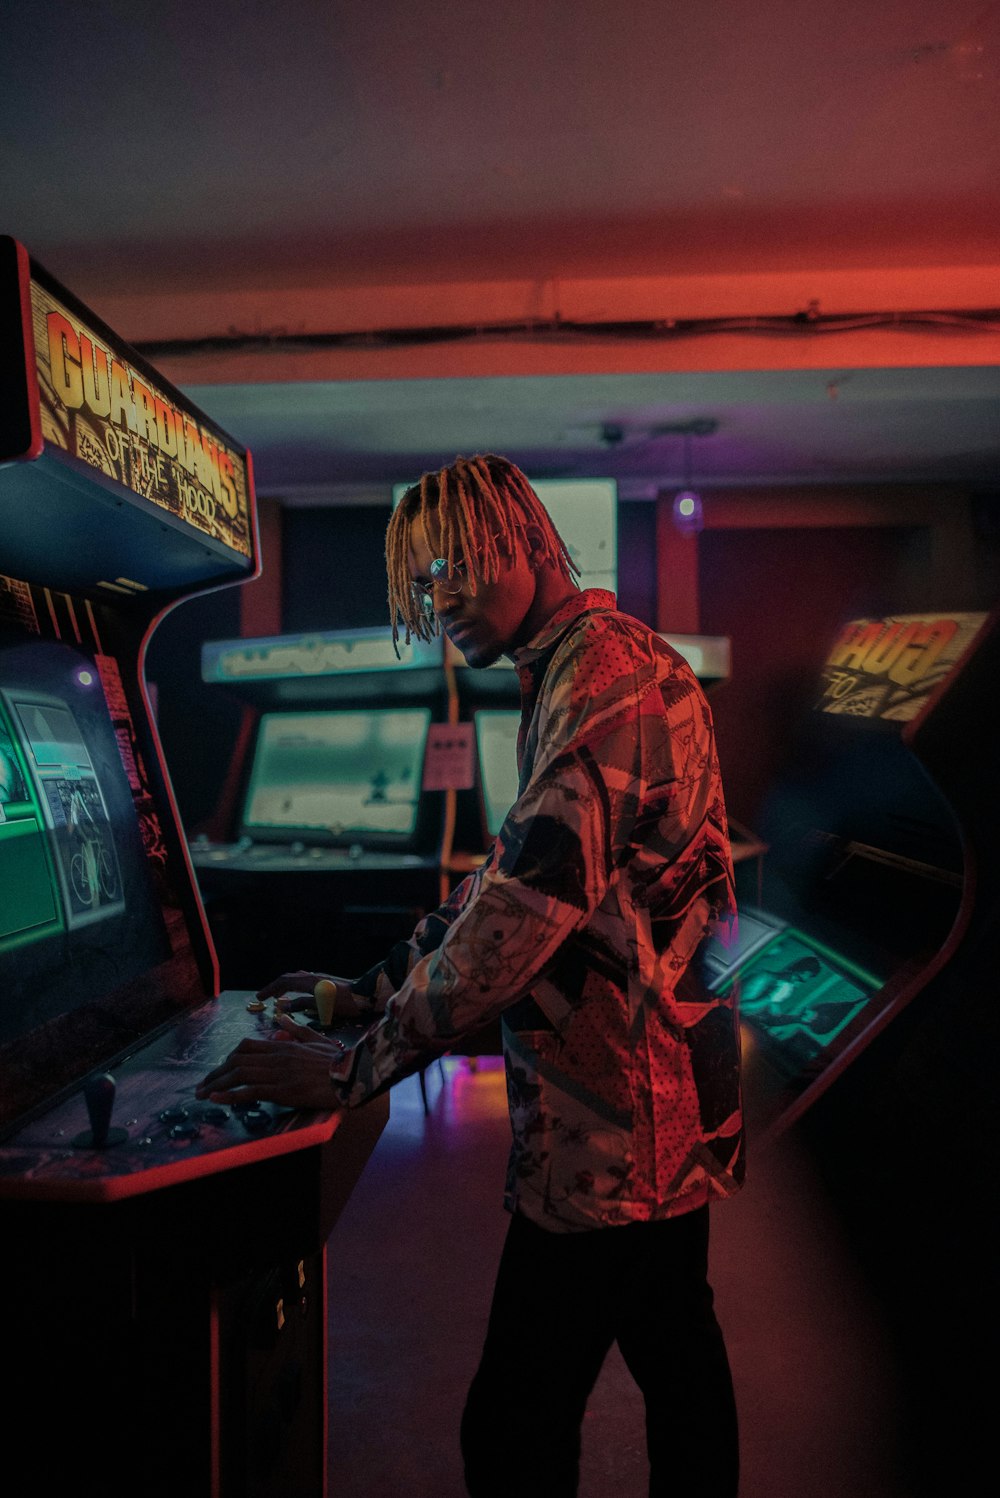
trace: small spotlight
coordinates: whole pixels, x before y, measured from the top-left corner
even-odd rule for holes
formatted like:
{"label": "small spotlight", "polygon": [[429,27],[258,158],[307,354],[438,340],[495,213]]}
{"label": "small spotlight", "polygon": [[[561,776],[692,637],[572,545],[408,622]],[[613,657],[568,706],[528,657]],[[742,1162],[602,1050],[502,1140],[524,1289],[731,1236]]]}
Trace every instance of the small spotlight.
{"label": "small spotlight", "polygon": [[700,531],[703,526],[703,510],[701,497],[695,490],[685,489],[678,492],[674,499],[672,512],[675,526],[684,534],[691,534]]}
{"label": "small spotlight", "polygon": [[88,687],[94,684],[94,674],[88,669],[82,668],[76,672],[76,679],[78,684],[83,687]]}

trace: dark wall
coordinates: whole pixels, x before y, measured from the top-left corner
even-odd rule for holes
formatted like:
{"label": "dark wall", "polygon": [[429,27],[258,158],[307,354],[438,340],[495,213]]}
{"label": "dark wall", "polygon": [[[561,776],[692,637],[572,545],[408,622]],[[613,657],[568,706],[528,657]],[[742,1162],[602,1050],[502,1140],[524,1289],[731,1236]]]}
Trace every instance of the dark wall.
{"label": "dark wall", "polygon": [[730,814],[753,829],[768,788],[785,767],[792,727],[815,697],[822,664],[840,626],[852,617],[931,607],[929,553],[924,534],[891,528],[707,530],[700,539],[699,570],[702,630],[731,638],[731,679],[714,690],[711,698]]}
{"label": "dark wall", "polygon": [[383,543],[391,511],[389,506],[371,506],[285,509],[282,530],[284,574],[283,593],[283,631],[291,634],[377,626],[388,621],[387,592]]}
{"label": "dark wall", "polygon": [[618,592],[619,604],[623,611],[655,628],[657,618],[656,517],[656,505],[645,501],[621,501],[618,508]]}

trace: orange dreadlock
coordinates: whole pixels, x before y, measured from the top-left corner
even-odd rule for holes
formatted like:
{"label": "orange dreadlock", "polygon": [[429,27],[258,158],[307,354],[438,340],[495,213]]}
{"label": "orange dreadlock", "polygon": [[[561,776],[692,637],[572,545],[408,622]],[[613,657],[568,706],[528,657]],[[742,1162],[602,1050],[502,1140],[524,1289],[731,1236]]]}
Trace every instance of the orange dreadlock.
{"label": "orange dreadlock", "polygon": [[476,591],[477,578],[490,583],[499,577],[501,555],[510,556],[530,523],[540,528],[545,539],[542,560],[557,567],[570,582],[579,571],[545,509],[522,471],[507,459],[491,454],[460,457],[437,472],[424,474],[420,480],[405,491],[387,527],[385,548],[388,584],[388,599],[394,643],[398,641],[398,625],[404,625],[406,644],[413,637],[429,641],[437,629],[414,597],[408,565],[409,538],[415,520],[425,529],[430,515],[437,517],[443,555],[452,567],[457,552],[465,564],[471,593]]}

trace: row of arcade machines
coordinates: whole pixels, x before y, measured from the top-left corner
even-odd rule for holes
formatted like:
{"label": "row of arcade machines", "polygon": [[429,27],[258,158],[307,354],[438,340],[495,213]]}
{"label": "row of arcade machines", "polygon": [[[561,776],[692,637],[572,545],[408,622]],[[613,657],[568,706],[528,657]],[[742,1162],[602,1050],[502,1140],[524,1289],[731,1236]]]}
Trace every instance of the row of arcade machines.
{"label": "row of arcade machines", "polygon": [[[988,704],[998,642],[996,621],[986,613],[930,613],[848,621],[832,642],[812,707],[794,732],[783,774],[762,810],[759,831],[731,827],[741,911],[736,939],[709,952],[710,984],[722,994],[739,985],[751,1130],[757,1139],[771,1138],[800,1119],[892,1022],[972,942],[994,895],[995,842],[983,830],[982,745],[974,726]],[[445,639],[394,648],[388,630],[214,642],[203,647],[203,678],[238,695],[245,713],[239,749],[210,834],[195,839],[191,851],[224,973],[236,987],[303,966],[355,975],[377,960],[482,859],[517,794],[518,682],[508,663],[473,671]],[[689,661],[709,696],[731,675],[728,639],[667,636]]]}
{"label": "row of arcade machines", "polygon": [[0,993],[0,1279],[4,1297],[5,1423],[35,1490],[54,1493],[84,1483],[108,1494],[309,1495],[326,1493],[326,1244],[331,1230],[389,1115],[385,1097],[349,1115],[198,1105],[193,1091],[205,1072],[260,1021],[246,1011],[247,994],[219,989],[218,965],[154,725],[142,672],[147,641],[161,616],[183,597],[252,577],[258,567],[251,458],[31,258],[16,240],[0,239]]}
{"label": "row of arcade machines", "polygon": [[[518,680],[509,665],[471,671],[446,641],[414,642],[397,659],[387,630],[213,642],[203,649],[203,677],[238,694],[247,714],[213,835],[197,837],[191,852],[219,950],[237,987],[264,973],[314,966],[354,973],[376,960],[482,858],[517,793]],[[955,813],[965,775],[957,743],[949,749],[943,790],[921,757],[929,734],[962,736],[956,693],[990,670],[993,628],[985,612],[851,621],[834,643],[808,719],[800,725],[786,776],[764,808],[759,838],[737,826],[732,837],[742,897],[738,938],[710,954],[712,982],[723,993],[739,982],[750,1074],[750,1109],[761,1130],[791,1124],[947,958],[970,907],[969,839]],[[709,692],[729,675],[728,640],[673,636]]]}

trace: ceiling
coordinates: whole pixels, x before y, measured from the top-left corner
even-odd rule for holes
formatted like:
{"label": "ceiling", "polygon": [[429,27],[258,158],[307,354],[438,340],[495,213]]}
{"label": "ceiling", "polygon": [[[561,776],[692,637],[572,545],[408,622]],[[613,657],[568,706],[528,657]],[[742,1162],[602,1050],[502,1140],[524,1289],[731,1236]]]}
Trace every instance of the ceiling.
{"label": "ceiling", "polygon": [[[504,451],[536,476],[615,476],[624,496],[649,497],[689,475],[705,486],[890,481],[997,486],[1000,424],[1000,0],[433,0],[303,0],[70,4],[9,0],[0,65],[0,225],[253,453],[259,490],[296,504],[384,498],[386,486],[470,450]],[[685,444],[681,430],[693,421],[715,427]]]}

